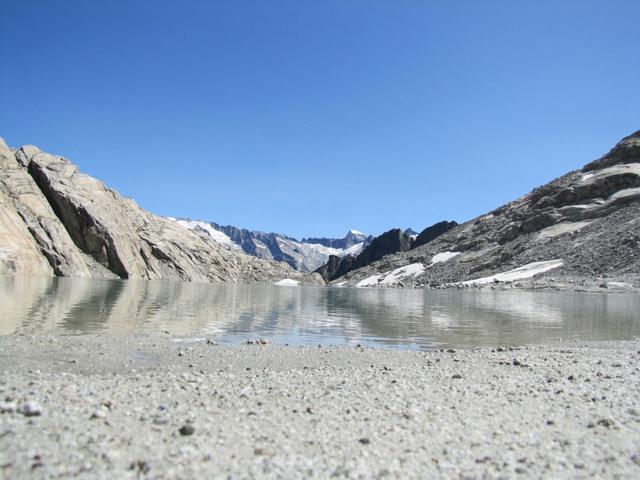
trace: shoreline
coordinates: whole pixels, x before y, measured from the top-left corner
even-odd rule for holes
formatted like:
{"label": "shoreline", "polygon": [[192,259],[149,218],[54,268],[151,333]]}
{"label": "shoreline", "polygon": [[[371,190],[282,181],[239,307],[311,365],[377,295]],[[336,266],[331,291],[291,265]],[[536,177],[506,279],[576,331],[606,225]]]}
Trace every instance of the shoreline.
{"label": "shoreline", "polygon": [[[259,345],[220,346],[207,342],[175,342],[158,335],[112,336],[90,334],[78,336],[39,336],[11,335],[0,337],[0,422],[0,477],[61,478],[76,475],[89,478],[296,477],[328,478],[469,477],[537,478],[544,476],[581,478],[600,477],[637,478],[640,472],[640,341],[565,342],[515,347],[424,352],[346,347],[312,347]],[[32,406],[40,415],[26,416]]]}

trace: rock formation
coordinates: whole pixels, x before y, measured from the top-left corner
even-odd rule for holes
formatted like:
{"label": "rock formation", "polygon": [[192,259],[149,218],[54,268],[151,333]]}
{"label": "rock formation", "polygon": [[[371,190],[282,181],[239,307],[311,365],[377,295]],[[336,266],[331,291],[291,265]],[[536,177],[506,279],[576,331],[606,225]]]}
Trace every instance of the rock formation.
{"label": "rock formation", "polygon": [[421,233],[417,235],[413,242],[412,248],[416,248],[420,246],[424,245],[434,240],[445,233],[458,225],[456,221],[442,221],[424,229]]}
{"label": "rock formation", "polygon": [[2,140],[0,144],[0,164],[2,171],[0,178],[0,273],[51,275],[82,277],[109,277],[192,281],[273,282],[287,278],[306,283],[320,283],[319,277],[301,274],[285,264],[257,259],[217,243],[168,219],[154,215],[140,208],[133,200],[124,198],[95,179],[82,173],[66,159],[45,153],[30,145],[11,151]]}
{"label": "rock formation", "polygon": [[316,270],[327,282],[339,278],[353,270],[365,267],[387,255],[400,252],[404,252],[433,240],[458,224],[454,222],[442,221],[424,229],[421,233],[417,234],[410,228],[403,231],[399,229],[393,229],[369,240],[367,245],[358,255],[330,256],[326,264]]}
{"label": "rock formation", "polygon": [[[571,172],[494,211],[455,227],[434,240],[408,251],[386,256],[379,261],[348,273],[335,281],[345,285],[390,286],[398,285],[439,286],[464,282],[468,284],[490,284],[508,281],[523,286],[552,286],[575,288],[583,286],[618,287],[622,285],[637,285],[640,278],[640,131],[621,140],[606,156],[586,165],[582,170]],[[390,273],[404,267],[407,274],[390,277]],[[407,282],[408,272],[412,272],[412,278]]]}

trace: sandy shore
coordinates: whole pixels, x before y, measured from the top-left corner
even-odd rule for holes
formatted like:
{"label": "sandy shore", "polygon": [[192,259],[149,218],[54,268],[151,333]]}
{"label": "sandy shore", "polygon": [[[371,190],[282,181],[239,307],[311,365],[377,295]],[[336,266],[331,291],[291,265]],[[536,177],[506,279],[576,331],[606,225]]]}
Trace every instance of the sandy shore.
{"label": "sandy shore", "polygon": [[329,347],[306,348],[259,345],[224,347],[203,342],[176,342],[168,336],[109,337],[88,335],[47,337],[0,336],[0,478],[139,478],[299,478],[303,477],[328,478],[640,478],[640,342],[599,342],[428,353]]}

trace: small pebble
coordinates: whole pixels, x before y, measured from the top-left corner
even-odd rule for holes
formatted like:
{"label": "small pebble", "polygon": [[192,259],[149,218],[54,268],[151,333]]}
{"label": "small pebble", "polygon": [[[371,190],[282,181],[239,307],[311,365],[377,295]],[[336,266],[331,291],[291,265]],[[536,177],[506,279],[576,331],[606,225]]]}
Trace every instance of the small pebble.
{"label": "small pebble", "polygon": [[23,415],[29,417],[36,416],[40,416],[42,413],[42,409],[39,404],[34,401],[28,401],[21,407],[20,411]]}
{"label": "small pebble", "polygon": [[179,428],[179,433],[184,436],[188,436],[192,435],[195,431],[195,429],[192,425],[188,424],[186,424]]}
{"label": "small pebble", "polygon": [[607,428],[610,428],[612,425],[613,427],[613,421],[612,421],[608,419],[601,419],[597,421],[597,425],[603,426]]}
{"label": "small pebble", "polygon": [[13,402],[0,402],[0,414],[5,413],[12,413],[16,412],[17,408],[15,403]]}
{"label": "small pebble", "polygon": [[106,418],[106,414],[104,410],[102,409],[97,409],[91,414],[90,419],[102,419]]}

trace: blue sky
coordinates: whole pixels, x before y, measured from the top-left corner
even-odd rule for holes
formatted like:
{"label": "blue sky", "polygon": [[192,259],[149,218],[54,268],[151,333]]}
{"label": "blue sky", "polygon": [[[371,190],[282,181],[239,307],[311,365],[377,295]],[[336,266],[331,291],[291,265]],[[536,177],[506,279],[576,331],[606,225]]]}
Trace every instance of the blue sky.
{"label": "blue sky", "polygon": [[463,221],[490,210],[602,155],[622,137],[640,128],[640,27],[640,2],[633,0],[500,1],[336,0],[308,1],[112,1],[107,2],[6,0],[0,1],[0,62],[0,135],[12,146],[31,144],[65,157],[156,214],[203,219],[301,237],[343,235],[350,227],[376,234],[396,226],[420,229],[444,218]]}

